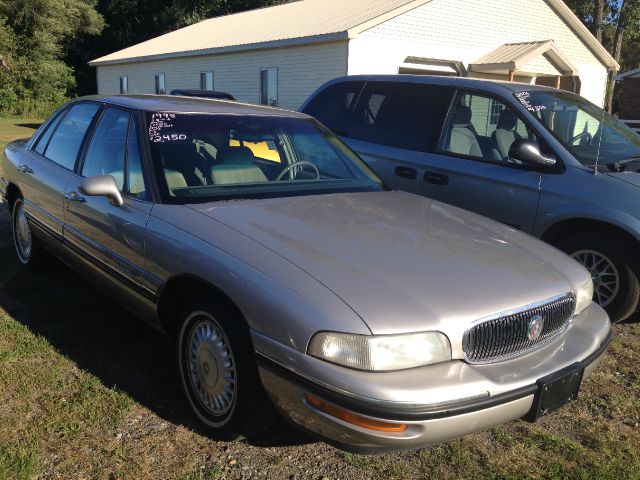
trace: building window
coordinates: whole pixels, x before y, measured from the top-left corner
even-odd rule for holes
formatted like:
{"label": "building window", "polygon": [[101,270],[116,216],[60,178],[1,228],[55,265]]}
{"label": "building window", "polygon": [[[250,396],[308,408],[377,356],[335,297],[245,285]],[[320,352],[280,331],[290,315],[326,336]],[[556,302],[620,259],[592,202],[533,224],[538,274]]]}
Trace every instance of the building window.
{"label": "building window", "polygon": [[200,90],[213,91],[214,89],[214,75],[212,71],[206,72],[200,72]]}
{"label": "building window", "polygon": [[491,100],[489,121],[490,125],[497,125],[501,114],[504,108],[502,103],[494,100]]}
{"label": "building window", "polygon": [[260,69],[260,104],[276,107],[278,104],[278,72],[277,68]]}
{"label": "building window", "polygon": [[162,95],[166,94],[165,81],[165,74],[159,74],[155,75],[155,93],[161,95]]}
{"label": "building window", "polygon": [[120,78],[120,94],[127,94],[128,92],[128,78],[127,76],[123,76],[121,77]]}

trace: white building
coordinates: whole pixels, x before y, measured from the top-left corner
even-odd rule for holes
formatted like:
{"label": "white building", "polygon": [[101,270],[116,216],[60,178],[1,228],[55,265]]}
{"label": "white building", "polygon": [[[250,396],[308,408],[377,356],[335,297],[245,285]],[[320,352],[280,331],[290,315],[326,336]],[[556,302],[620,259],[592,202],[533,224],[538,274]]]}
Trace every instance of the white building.
{"label": "white building", "polygon": [[608,70],[618,70],[619,66],[566,5],[560,0],[301,0],[296,2],[206,20],[94,60],[89,64],[97,67],[98,94],[134,93],[167,93],[174,89],[214,89],[231,93],[240,101],[278,105],[284,108],[297,109],[314,90],[327,80],[347,74],[400,73],[451,74],[539,83],[576,91],[596,104],[603,105]]}

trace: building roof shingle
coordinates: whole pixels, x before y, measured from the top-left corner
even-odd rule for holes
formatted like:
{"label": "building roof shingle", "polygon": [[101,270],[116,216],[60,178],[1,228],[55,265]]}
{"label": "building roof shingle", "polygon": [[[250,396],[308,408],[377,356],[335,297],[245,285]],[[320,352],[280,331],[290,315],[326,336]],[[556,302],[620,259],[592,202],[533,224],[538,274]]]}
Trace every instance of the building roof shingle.
{"label": "building roof shingle", "polygon": [[[212,18],[157,37],[91,61],[92,66],[159,59],[171,57],[188,56],[282,46],[287,46],[353,38],[360,32],[433,0],[300,0],[289,3]],[[618,71],[619,65],[562,0],[545,0],[585,43],[602,63],[609,68]]]}
{"label": "building roof shingle", "polygon": [[326,40],[348,39],[348,32],[354,28],[388,15],[391,18],[430,0],[303,0],[290,3],[211,18],[138,44],[91,61],[90,65],[121,62],[136,59],[150,59],[154,57],[185,53],[195,54],[229,48],[260,44],[270,44],[274,42],[293,41],[301,39]]}

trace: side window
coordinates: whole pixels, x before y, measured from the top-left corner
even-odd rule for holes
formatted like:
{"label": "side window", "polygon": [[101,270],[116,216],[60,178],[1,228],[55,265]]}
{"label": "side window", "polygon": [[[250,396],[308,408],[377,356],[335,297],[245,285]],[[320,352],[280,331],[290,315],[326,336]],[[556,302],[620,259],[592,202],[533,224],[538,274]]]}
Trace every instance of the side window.
{"label": "side window", "polygon": [[125,111],[107,108],[103,114],[95,130],[86,154],[81,174],[85,177],[101,175],[112,175],[115,179],[121,191],[124,187],[125,153],[126,140],[130,114]]}
{"label": "side window", "polygon": [[369,82],[365,88],[355,108],[353,124],[349,131],[348,137],[412,150],[425,151],[433,147],[439,136],[454,93],[453,89],[445,86],[405,83],[381,82]]}
{"label": "side window", "polygon": [[132,196],[142,199],[147,199],[148,197],[144,180],[142,164],[142,156],[139,142],[138,131],[138,123],[136,118],[132,115],[129,127],[126,160],[127,172],[126,187],[125,192]]}
{"label": "side window", "polygon": [[515,164],[520,162],[510,158],[508,154],[511,146],[516,140],[523,139],[537,140],[535,135],[512,109],[502,101],[483,95],[467,93],[459,97],[446,129],[441,146],[442,151],[458,155],[471,157],[497,163],[510,163]]}
{"label": "side window", "polygon": [[60,165],[70,170],[74,169],[75,163],[84,137],[94,117],[100,106],[94,103],[80,103],[73,106],[67,114],[61,121],[51,138],[44,154],[47,158]]}
{"label": "side window", "polygon": [[335,133],[339,135],[347,135],[350,125],[354,106],[358,96],[364,86],[364,82],[353,81],[334,84],[319,92],[308,104],[303,112],[314,117]]}
{"label": "side window", "polygon": [[40,136],[35,146],[34,150],[39,154],[43,154],[51,136],[55,130],[57,125],[64,116],[67,110],[63,111],[65,112],[60,112],[49,124],[44,132]]}

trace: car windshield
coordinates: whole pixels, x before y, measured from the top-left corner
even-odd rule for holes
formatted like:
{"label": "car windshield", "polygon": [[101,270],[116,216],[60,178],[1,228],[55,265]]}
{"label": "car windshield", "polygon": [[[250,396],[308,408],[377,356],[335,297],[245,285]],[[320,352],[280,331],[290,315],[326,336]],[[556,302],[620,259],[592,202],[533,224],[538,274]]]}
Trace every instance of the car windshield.
{"label": "car windshield", "polygon": [[640,157],[640,136],[617,119],[581,97],[572,93],[539,90],[514,93],[519,102],[576,157],[582,163],[587,166],[608,165],[635,159]]}
{"label": "car windshield", "polygon": [[337,192],[382,190],[382,182],[363,162],[336,137],[313,120],[271,116],[170,113],[147,113],[147,132],[151,152],[158,174],[159,189],[168,203],[188,203],[222,199],[255,198]]}

